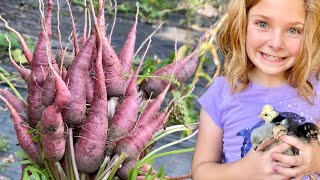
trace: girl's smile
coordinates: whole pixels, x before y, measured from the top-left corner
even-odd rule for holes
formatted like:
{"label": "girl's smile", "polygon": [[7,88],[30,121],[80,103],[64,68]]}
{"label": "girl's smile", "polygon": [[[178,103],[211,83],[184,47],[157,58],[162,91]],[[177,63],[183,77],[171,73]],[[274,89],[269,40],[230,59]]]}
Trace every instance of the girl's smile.
{"label": "girl's smile", "polygon": [[273,63],[280,62],[286,58],[284,57],[282,57],[270,55],[265,53],[261,52],[261,54],[267,61],[271,61]]}
{"label": "girl's smile", "polygon": [[266,53],[262,52],[258,52],[261,54],[257,56],[260,56],[260,59],[266,63],[271,64],[279,64],[283,63],[287,60],[287,56],[281,56],[273,55]]}
{"label": "girl's smile", "polygon": [[284,83],[286,78],[286,71],[293,66],[300,52],[303,36],[303,31],[306,14],[304,7],[304,0],[294,0],[296,1],[288,0],[261,0],[249,10],[248,17],[246,40],[246,49],[248,57],[255,66],[250,76],[258,76],[265,80],[257,83],[268,86],[270,81],[274,83],[274,78],[278,79],[280,84]]}

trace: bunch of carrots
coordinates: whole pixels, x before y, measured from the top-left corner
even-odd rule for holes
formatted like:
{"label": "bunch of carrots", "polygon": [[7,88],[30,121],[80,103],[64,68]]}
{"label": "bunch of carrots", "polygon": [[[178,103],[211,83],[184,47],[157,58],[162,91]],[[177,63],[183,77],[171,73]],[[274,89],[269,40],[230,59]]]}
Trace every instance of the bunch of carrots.
{"label": "bunch of carrots", "polygon": [[[54,5],[53,0],[48,0],[47,6],[40,0],[41,28],[34,52],[31,52],[22,36],[8,25],[6,21],[1,17],[7,28],[16,33],[30,67],[30,69],[19,65],[11,58],[12,62],[21,76],[26,81],[28,93],[26,101],[19,98],[8,90],[0,89],[0,98],[9,108],[19,144],[22,149],[37,166],[46,168],[52,179],[103,179],[109,167],[105,165],[106,161],[114,162],[121,157],[121,165],[116,174],[123,179],[128,178],[128,171],[135,166],[147,144],[155,133],[164,127],[170,111],[169,106],[161,108],[167,92],[177,87],[169,78],[173,76],[179,83],[183,83],[191,77],[197,68],[199,47],[201,40],[191,53],[183,59],[156,70],[151,78],[144,79],[141,83],[136,82],[151,41],[151,34],[144,42],[139,49],[135,51],[135,44],[138,19],[136,14],[135,22],[124,43],[120,52],[116,53],[111,44],[111,40],[106,34],[106,28],[104,14],[104,0],[99,0],[97,14],[91,2],[86,10],[92,13],[94,29],[87,30],[86,21],[80,43],[78,39],[74,21],[73,23],[73,50],[71,55],[61,47],[54,57],[50,43],[52,37],[51,22]],[[133,60],[142,47],[147,44],[138,68],[133,70]],[[32,176],[27,170],[30,163],[23,164],[24,171],[23,175]],[[74,20],[68,3],[72,21]],[[36,142],[34,137],[40,137]],[[59,0],[57,4],[59,9]]]}

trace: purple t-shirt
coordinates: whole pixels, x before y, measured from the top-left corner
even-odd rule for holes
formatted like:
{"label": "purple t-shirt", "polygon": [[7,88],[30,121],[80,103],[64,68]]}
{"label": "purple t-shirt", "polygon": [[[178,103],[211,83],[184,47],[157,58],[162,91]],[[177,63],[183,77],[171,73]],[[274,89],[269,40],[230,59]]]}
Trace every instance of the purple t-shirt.
{"label": "purple t-shirt", "polygon": [[[250,83],[248,88],[238,93],[231,94],[231,88],[226,78],[222,76],[221,77],[217,77],[207,90],[198,100],[200,104],[209,115],[217,126],[223,129],[223,142],[224,162],[231,162],[241,159],[251,147],[251,143],[250,136],[253,129],[261,125],[262,120],[258,118],[263,106],[266,104],[270,104],[274,107],[276,111],[283,112],[293,112],[301,117],[305,117],[305,122],[311,122],[318,123],[320,120],[320,102],[319,96],[315,98],[314,105],[309,104],[308,102],[298,96],[296,89],[288,85],[284,85],[276,88],[266,88],[254,83]],[[319,95],[320,86],[318,81],[314,81],[314,87],[316,91]]]}

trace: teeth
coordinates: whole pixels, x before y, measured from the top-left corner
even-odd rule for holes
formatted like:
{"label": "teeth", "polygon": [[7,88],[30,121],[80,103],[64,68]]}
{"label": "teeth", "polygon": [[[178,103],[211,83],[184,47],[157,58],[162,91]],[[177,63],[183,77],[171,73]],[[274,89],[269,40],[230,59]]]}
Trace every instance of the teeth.
{"label": "teeth", "polygon": [[270,55],[269,55],[262,53],[264,57],[265,57],[271,60],[278,61],[282,60],[283,58],[282,57],[278,57]]}

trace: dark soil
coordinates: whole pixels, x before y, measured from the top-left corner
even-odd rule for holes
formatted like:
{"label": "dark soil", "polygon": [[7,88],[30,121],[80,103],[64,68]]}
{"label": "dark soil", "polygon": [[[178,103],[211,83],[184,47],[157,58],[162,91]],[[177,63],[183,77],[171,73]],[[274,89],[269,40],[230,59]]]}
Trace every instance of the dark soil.
{"label": "dark soil", "polygon": [[[10,26],[14,28],[22,34],[30,37],[36,42],[39,31],[39,19],[40,15],[37,0],[1,0],[0,11],[1,16],[9,22]],[[153,41],[148,56],[152,57],[156,55],[160,58],[167,58],[174,50],[174,34],[173,29],[176,29],[178,42],[178,46],[187,43],[193,44],[195,39],[198,39],[202,33],[201,32],[193,31],[188,32],[183,29],[175,28],[174,24],[179,21],[176,16],[169,23],[165,23],[161,30],[153,37]],[[172,176],[186,174],[191,172],[191,163],[192,153],[183,153],[185,154],[164,157],[156,159],[155,168],[157,169],[163,166],[168,175]],[[4,152],[0,152],[0,160],[15,151],[19,150],[12,122],[10,120],[10,116],[3,103],[0,101],[0,136],[7,136],[11,144],[9,151]],[[133,24],[133,18],[127,18],[123,16],[119,16],[117,19],[114,31],[112,37],[112,44],[117,52],[119,50]],[[62,37],[64,40],[63,44],[67,44],[67,40],[71,30],[71,22],[65,1],[61,2],[61,27]],[[141,43],[149,34],[153,32],[156,26],[155,24],[139,23],[138,25],[137,48]],[[14,180],[20,179],[21,173],[21,169],[18,160],[16,162],[7,167],[5,171],[0,172],[0,180],[2,175]],[[81,34],[82,30],[83,16],[82,12],[83,8],[74,6],[73,9],[73,14],[77,23],[77,32]],[[11,72],[15,71],[9,63],[7,55],[0,55],[0,67],[3,67]],[[53,48],[58,48],[56,25],[57,27],[56,14],[52,16],[54,20],[52,24],[53,30],[53,38],[56,40],[51,43]],[[193,147],[195,143],[195,139],[194,138],[185,142],[168,149],[169,150]],[[180,138],[173,135],[157,143],[156,147],[166,144]],[[109,23],[108,34],[114,17],[107,16],[105,20]],[[196,92],[199,95],[206,89],[201,85],[197,87]],[[3,22],[0,22],[0,32],[6,32]],[[26,97],[26,90],[22,88],[18,91]],[[0,88],[5,88],[8,86],[0,85]],[[213,67],[208,70],[212,71]]]}

